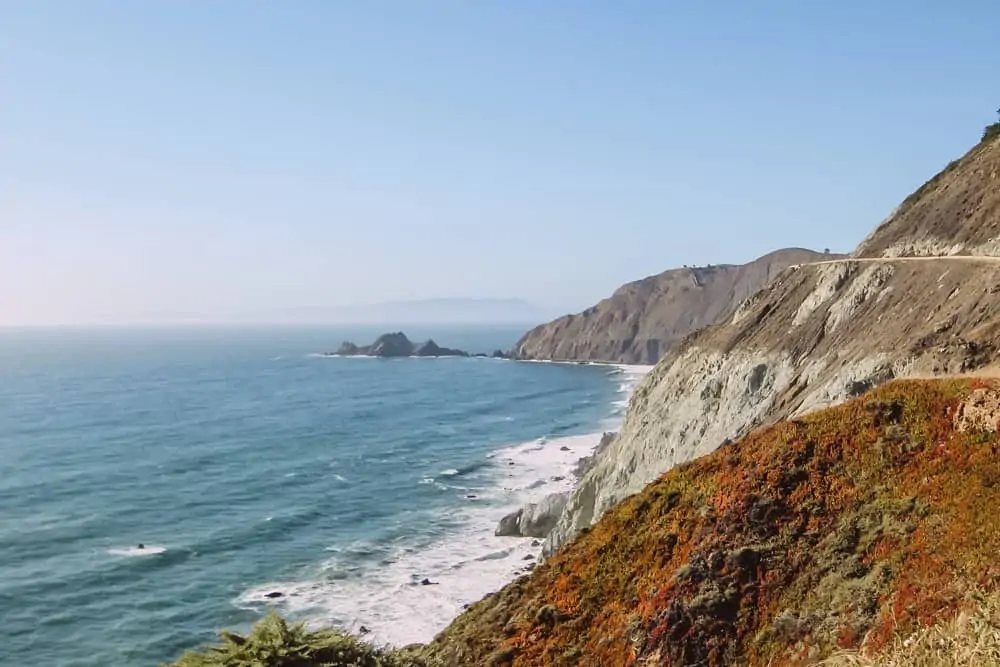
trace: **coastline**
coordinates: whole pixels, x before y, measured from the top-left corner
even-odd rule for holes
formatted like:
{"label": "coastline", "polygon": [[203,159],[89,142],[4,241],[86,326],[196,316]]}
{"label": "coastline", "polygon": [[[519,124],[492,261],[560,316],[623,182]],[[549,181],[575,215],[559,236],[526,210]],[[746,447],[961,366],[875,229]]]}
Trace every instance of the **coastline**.
{"label": "coastline", "polygon": [[401,547],[393,557],[382,561],[376,570],[340,577],[353,555],[364,552],[372,546],[360,541],[341,551],[332,551],[331,557],[319,566],[315,577],[294,581],[275,581],[253,586],[233,600],[237,607],[259,611],[272,606],[308,620],[311,625],[341,627],[376,643],[397,646],[429,642],[469,605],[531,570],[541,559],[544,538],[495,536],[497,523],[507,514],[556,493],[571,493],[578,483],[580,466],[596,452],[605,434],[620,428],[630,396],[651,367],[586,361],[586,365],[608,367],[608,380],[619,384],[607,417],[599,422],[595,431],[577,435],[544,437],[502,447],[489,453],[482,469],[474,472],[447,469],[421,481],[448,492],[462,494],[466,499],[450,512],[449,521],[459,528],[449,534],[422,536],[420,544]]}

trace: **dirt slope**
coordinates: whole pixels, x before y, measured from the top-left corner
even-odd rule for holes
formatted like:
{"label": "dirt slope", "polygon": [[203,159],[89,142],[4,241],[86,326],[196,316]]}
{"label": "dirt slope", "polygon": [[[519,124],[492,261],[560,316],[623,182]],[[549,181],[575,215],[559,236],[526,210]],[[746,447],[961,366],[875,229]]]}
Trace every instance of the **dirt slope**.
{"label": "dirt slope", "polygon": [[738,305],[789,266],[837,256],[794,248],[775,251],[746,264],[674,269],[622,286],[610,297],[581,313],[565,316],[529,331],[514,347],[514,357],[521,359],[587,360],[639,364],[654,364],[674,344],[692,331],[732,314]]}

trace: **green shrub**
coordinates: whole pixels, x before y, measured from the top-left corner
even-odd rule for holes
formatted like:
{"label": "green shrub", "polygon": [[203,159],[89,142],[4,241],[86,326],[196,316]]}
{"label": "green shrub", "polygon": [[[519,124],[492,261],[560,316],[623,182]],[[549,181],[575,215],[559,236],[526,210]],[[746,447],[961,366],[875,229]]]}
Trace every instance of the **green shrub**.
{"label": "green shrub", "polygon": [[1000,122],[997,122],[986,127],[983,134],[982,141],[988,141],[1000,135]]}
{"label": "green shrub", "polygon": [[333,630],[308,630],[303,623],[289,624],[274,611],[257,623],[246,637],[226,630],[220,632],[221,644],[185,654],[172,667],[422,667],[422,663],[401,656],[394,651],[378,648],[360,641],[352,636]]}
{"label": "green shrub", "polygon": [[[1000,121],[987,126],[984,130],[981,142],[985,142],[991,140],[1000,135]],[[1000,116],[1000,108],[997,111],[998,116]]]}

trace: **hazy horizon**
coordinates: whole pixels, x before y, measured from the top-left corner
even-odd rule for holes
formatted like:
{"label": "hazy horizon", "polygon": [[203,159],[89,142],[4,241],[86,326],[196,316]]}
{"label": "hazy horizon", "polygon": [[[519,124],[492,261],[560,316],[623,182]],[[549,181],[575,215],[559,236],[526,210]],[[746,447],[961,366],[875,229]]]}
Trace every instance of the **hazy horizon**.
{"label": "hazy horizon", "polygon": [[208,326],[326,325],[335,326],[425,326],[430,325],[451,326],[532,326],[565,314],[557,309],[543,308],[521,299],[481,299],[446,298],[403,301],[391,301],[341,306],[322,306],[288,307],[227,313],[168,313],[160,312],[136,313],[127,318],[120,315],[95,316],[76,322],[56,322],[29,324],[0,324],[0,328],[94,327],[173,326],[203,325]]}
{"label": "hazy horizon", "polygon": [[887,2],[716,4],[554,2],[530,7],[488,0],[476,3],[245,3],[236,1],[151,3],[40,1],[0,7],[0,76],[9,92],[0,109],[0,326],[69,325],[195,315],[210,319],[240,314],[435,299],[522,299],[553,315],[580,311],[627,282],[684,265],[742,263],[779,248],[793,246],[847,253],[908,194],[976,142],[1000,101],[991,86],[1000,46],[991,31],[1000,19],[1000,5],[972,0],[960,6]]}

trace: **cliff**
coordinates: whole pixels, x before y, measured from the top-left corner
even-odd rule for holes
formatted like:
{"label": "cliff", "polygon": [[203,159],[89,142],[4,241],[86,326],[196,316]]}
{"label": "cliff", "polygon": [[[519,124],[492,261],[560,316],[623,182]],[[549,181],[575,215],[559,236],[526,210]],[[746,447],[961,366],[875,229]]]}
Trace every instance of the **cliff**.
{"label": "cliff", "polygon": [[775,251],[746,264],[674,269],[622,286],[610,297],[579,314],[565,316],[535,328],[525,334],[513,349],[513,357],[523,359],[581,360],[642,364],[654,364],[676,343],[689,333],[731,314],[741,302],[761,288],[788,266],[840,256],[794,248]]}
{"label": "cliff", "polygon": [[[420,653],[432,665],[808,665],[861,644],[874,656],[897,649],[921,627],[957,616],[970,594],[1000,586],[1000,569],[995,556],[1000,546],[1000,457],[996,456],[1000,393],[993,383],[951,380],[894,382],[843,405],[756,431],[694,462],[678,466],[606,514],[600,522],[527,575],[471,607]],[[944,656],[943,664],[963,664],[960,656]],[[995,621],[978,634],[997,630]]]}
{"label": "cliff", "polygon": [[[912,196],[848,258],[790,267],[726,319],[684,338],[657,365],[633,395],[620,436],[599,456],[572,496],[545,548],[548,554],[616,504],[674,466],[707,453],[755,427],[831,405],[893,378],[981,372],[995,361],[1000,341],[1000,258],[987,254],[992,231],[998,224],[996,165],[1000,157],[1000,137],[979,145]],[[915,257],[884,256],[888,249],[946,247],[971,253]],[[955,191],[973,193],[964,205],[955,204]]]}

